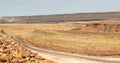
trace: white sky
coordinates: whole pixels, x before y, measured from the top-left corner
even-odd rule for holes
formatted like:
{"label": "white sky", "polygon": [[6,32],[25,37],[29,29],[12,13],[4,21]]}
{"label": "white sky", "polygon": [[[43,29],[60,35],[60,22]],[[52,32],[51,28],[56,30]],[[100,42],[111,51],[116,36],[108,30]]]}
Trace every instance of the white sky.
{"label": "white sky", "polygon": [[16,16],[31,15],[41,15],[56,14],[72,13],[76,13],[91,12],[107,12],[116,11],[120,11],[120,0],[0,0],[0,16]]}

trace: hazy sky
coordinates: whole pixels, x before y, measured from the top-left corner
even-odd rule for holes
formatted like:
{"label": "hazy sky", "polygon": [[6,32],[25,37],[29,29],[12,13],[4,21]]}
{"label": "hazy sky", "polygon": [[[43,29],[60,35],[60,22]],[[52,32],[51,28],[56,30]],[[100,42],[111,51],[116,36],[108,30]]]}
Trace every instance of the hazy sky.
{"label": "hazy sky", "polygon": [[0,16],[11,16],[26,15],[40,15],[55,14],[71,13],[75,13],[90,12],[101,12],[116,11],[120,11],[120,0],[0,0]]}

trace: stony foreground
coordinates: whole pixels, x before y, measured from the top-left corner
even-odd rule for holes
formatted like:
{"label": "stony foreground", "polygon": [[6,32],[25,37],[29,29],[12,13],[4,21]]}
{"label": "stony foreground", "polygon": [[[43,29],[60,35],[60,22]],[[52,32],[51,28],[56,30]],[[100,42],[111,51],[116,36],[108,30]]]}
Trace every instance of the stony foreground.
{"label": "stony foreground", "polygon": [[0,33],[0,63],[54,63],[54,62],[47,60],[44,58],[43,58],[36,53],[32,53],[31,51],[26,49],[22,47],[18,44],[17,44],[9,39],[9,38],[6,37],[6,35]]}

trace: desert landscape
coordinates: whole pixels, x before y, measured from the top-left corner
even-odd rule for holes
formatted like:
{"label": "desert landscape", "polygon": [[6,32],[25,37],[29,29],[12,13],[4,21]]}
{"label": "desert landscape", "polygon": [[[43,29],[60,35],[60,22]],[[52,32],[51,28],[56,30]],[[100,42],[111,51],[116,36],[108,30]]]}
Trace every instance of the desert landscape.
{"label": "desert landscape", "polygon": [[19,39],[27,44],[37,47],[45,49],[48,49],[58,51],[67,52],[75,54],[89,55],[96,56],[114,56],[119,57],[120,53],[120,46],[119,48],[120,42],[119,44],[120,38],[120,24],[118,22],[120,21],[107,20],[105,21],[101,21],[103,22],[95,24],[93,23],[86,24],[76,23],[67,23],[49,24],[10,24],[0,25],[1,29],[4,29],[5,32],[12,35],[16,36]]}
{"label": "desert landscape", "polygon": [[[99,19],[95,17],[97,19],[91,18],[86,18],[86,17],[90,17],[90,15],[96,16],[100,13],[96,14],[95,13],[88,15],[90,14],[84,14],[86,16],[84,20],[84,18],[81,20],[78,19],[74,20],[74,18],[70,19],[66,20],[66,16],[67,17],[72,15],[52,15],[54,16],[51,17],[49,16],[29,17],[9,17],[1,18],[0,21],[1,21],[0,28],[1,41],[0,54],[1,54],[0,59],[1,62],[15,62],[32,63],[54,63],[54,62],[41,57],[36,53],[34,53],[27,49],[23,47],[16,43],[16,44],[5,36],[6,33],[15,37],[26,44],[42,49],[50,50],[59,52],[63,52],[73,54],[89,56],[101,57],[114,58],[120,58],[120,20],[118,19],[119,17],[119,11],[116,16],[113,16],[117,13],[101,13],[101,17],[103,14],[104,16],[114,17],[109,19],[107,18],[100,18]],[[64,16],[64,20],[59,20],[58,17],[59,18],[61,19],[62,16]],[[77,17],[81,17],[83,14],[81,14],[78,16],[75,14]],[[26,55],[22,55],[25,50]],[[52,19],[54,21],[49,21],[49,19]],[[12,48],[14,49],[8,49],[8,47]],[[58,19],[58,20],[59,21],[55,20],[54,19],[56,19]],[[11,57],[13,58],[11,60],[10,56]],[[17,47],[16,50],[14,48]],[[4,52],[4,51],[8,51],[8,52]],[[25,58],[22,56],[26,56]],[[7,57],[4,59],[2,58]],[[55,16],[55,18],[52,17]],[[38,19],[39,17],[40,19],[40,20]],[[32,22],[33,20],[34,22],[34,23]],[[11,53],[8,53],[9,51]],[[30,58],[29,59],[29,60],[26,59]],[[46,19],[47,17],[48,19]],[[32,58],[31,56],[32,54]],[[9,55],[10,57],[8,57]]]}
{"label": "desert landscape", "polygon": [[0,63],[120,63],[120,6],[120,0],[0,0]]}

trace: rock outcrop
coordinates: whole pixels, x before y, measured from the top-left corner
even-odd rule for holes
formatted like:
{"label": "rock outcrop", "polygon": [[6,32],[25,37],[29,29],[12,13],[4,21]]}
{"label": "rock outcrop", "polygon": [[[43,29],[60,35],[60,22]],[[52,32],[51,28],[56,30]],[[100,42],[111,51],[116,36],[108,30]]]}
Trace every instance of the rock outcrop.
{"label": "rock outcrop", "polygon": [[1,33],[0,34],[0,63],[54,63],[54,62],[47,60],[44,58],[43,58],[36,53],[33,53],[29,50],[24,48],[18,44],[17,44],[9,39],[8,37],[7,39],[7,36]]}
{"label": "rock outcrop", "polygon": [[120,31],[120,21],[118,21],[112,20],[114,21],[110,20],[108,21],[101,21],[101,23],[90,23],[86,24],[86,27],[84,27],[84,31],[88,30],[86,31],[90,32],[110,32],[117,33],[115,32],[119,33]]}

